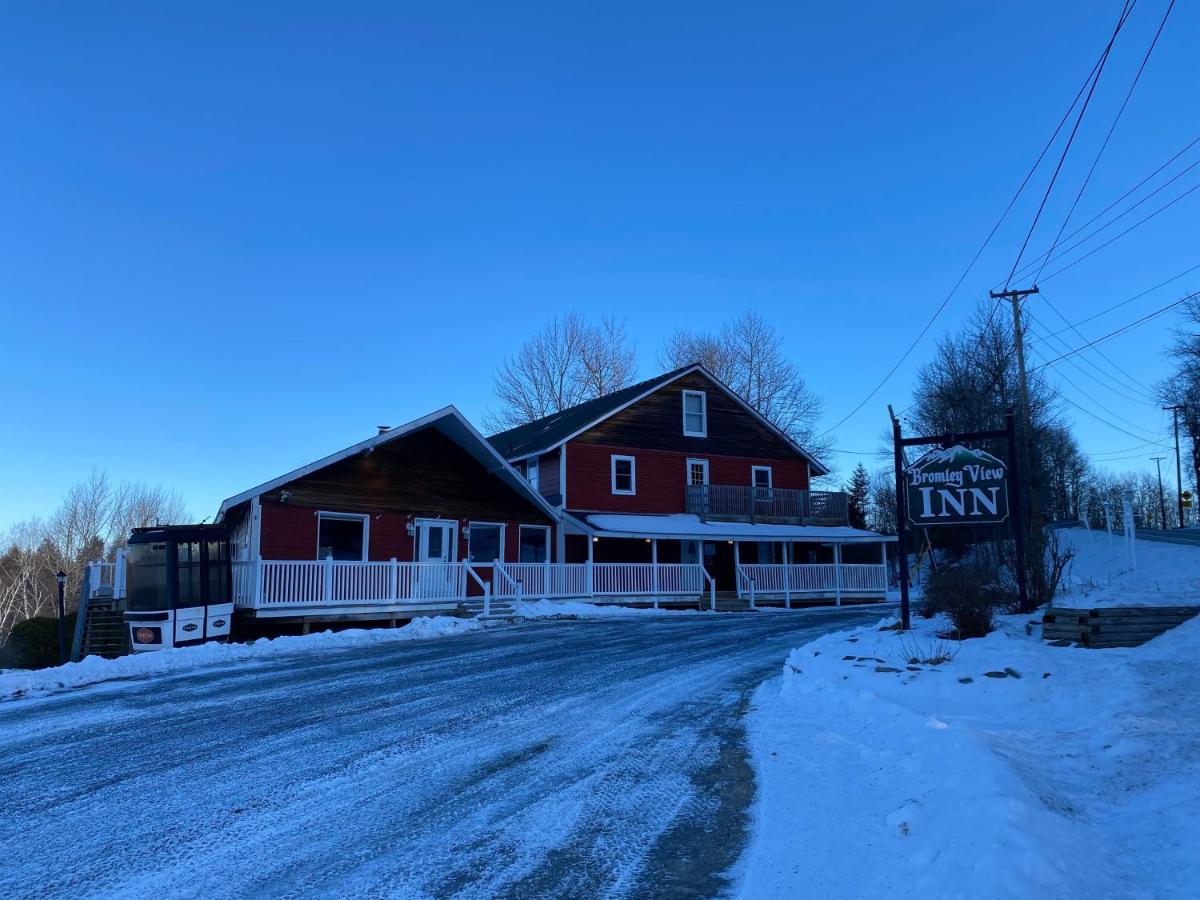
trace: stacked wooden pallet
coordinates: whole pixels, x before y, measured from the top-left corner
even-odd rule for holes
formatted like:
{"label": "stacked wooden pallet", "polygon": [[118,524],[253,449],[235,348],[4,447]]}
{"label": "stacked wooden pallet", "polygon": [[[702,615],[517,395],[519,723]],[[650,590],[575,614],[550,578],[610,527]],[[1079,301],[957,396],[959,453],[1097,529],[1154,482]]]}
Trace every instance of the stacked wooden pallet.
{"label": "stacked wooden pallet", "polygon": [[1052,608],[1046,610],[1043,619],[1043,638],[1049,641],[1064,640],[1094,648],[1128,647],[1140,645],[1197,615],[1200,611],[1200,607],[1106,607],[1090,609]]}

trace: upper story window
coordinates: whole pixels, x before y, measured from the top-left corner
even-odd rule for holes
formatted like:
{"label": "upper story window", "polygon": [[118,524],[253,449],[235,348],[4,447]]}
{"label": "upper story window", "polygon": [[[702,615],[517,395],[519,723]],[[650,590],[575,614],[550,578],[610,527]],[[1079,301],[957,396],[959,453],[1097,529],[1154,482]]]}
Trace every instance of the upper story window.
{"label": "upper story window", "polygon": [[686,484],[690,486],[700,486],[709,484],[709,464],[707,459],[687,459]]}
{"label": "upper story window", "polygon": [[624,494],[631,495],[636,493],[635,461],[634,457],[613,455],[611,459],[611,489],[613,494]]}
{"label": "upper story window", "polygon": [[752,483],[756,500],[771,499],[772,493],[773,482],[772,475],[772,469],[767,466],[752,466]]}
{"label": "upper story window", "polygon": [[688,436],[707,437],[706,396],[705,392],[699,391],[684,390],[682,394],[683,410],[683,435]]}
{"label": "upper story window", "polygon": [[537,457],[531,457],[527,463],[527,479],[532,488],[536,490],[539,488],[539,462]]}

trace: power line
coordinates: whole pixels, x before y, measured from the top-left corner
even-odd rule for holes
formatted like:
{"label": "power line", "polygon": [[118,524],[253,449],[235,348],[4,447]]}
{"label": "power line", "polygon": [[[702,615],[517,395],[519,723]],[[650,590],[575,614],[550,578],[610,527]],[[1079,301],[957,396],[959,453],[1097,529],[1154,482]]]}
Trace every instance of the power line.
{"label": "power line", "polygon": [[1200,292],[1195,292],[1113,331],[1084,345],[1035,367],[1034,371],[1053,365],[1060,361],[1126,332],[1171,310],[1190,300],[1200,296]]}
{"label": "power line", "polygon": [[1067,226],[1107,147],[1143,73],[1175,4],[1175,0],[1170,0],[1157,30],[1147,50],[1119,109],[1065,218],[1051,245],[1049,253],[1039,268],[1033,280],[1037,282]]}
{"label": "power line", "polygon": [[1196,184],[1136,223],[1085,254],[1042,279],[1043,283],[1052,279],[1082,262],[1115,242],[1176,204],[1200,188],[1200,184]]}
{"label": "power line", "polygon": [[[859,412],[891,378],[929,331],[968,276],[1026,188],[1060,133],[1088,86],[1097,75],[1111,46],[1112,40],[1094,65],[1049,138],[996,222],[958,279],[916,337],[897,361],[863,399],[847,414],[822,435],[831,433]],[[1126,0],[1126,7],[1123,11],[1122,23],[1133,5]]]}
{"label": "power line", "polygon": [[1053,337],[1063,334],[1079,325],[1085,324],[1127,305],[1195,271],[1200,268],[1200,264],[1196,264],[1181,272],[1139,293],[1075,323],[1068,328],[1062,329],[1049,335]]}
{"label": "power line", "polygon": [[[1106,354],[1099,346],[1092,348],[1103,360],[1115,370],[1125,376],[1128,382],[1123,384],[1109,373],[1102,369],[1086,356],[1080,356],[1081,360],[1120,386],[1129,388],[1141,395],[1141,401],[1158,403],[1158,398],[1151,389],[1141,383]],[[1058,309],[1043,292],[1042,296],[1046,306],[1061,320],[1081,339],[1088,340]],[[1060,345],[1069,350],[1070,348],[1063,339],[1055,337]]]}
{"label": "power line", "polygon": [[[1155,440],[1149,437],[1150,430],[1119,415],[1108,409],[1108,415],[1127,426],[1145,433],[1141,435],[1134,435],[1130,432],[1125,432],[1144,441]],[[1058,371],[1056,375],[1077,391],[1082,396],[1088,396],[1087,392],[1062,372]],[[1055,387],[1047,383],[1047,386],[1061,398],[1066,399],[1064,395]],[[1084,409],[1077,403],[1067,401],[1077,408]],[[1101,417],[1088,409],[1089,414],[1097,418]]]}
{"label": "power line", "polygon": [[[1156,176],[1166,169],[1193,147],[1200,143],[1200,137],[1197,137],[1160,166],[1067,235],[1065,239],[1070,240],[1135,193]],[[1183,174],[1195,167],[1194,163],[1111,220],[1095,232],[1090,237],[1117,221],[1175,181]],[[1048,249],[1032,259],[1017,272],[1017,277],[1023,278],[1032,271],[1040,262],[1048,261],[1051,250]],[[1084,242],[1080,241],[1061,252],[1060,257]],[[998,283],[993,287],[999,289],[1002,284]]]}
{"label": "power line", "polygon": [[1028,231],[1002,289],[1006,292],[1026,250],[1052,192],[1094,93],[1112,48],[1119,33],[1136,3],[1136,0],[1127,0],[1110,38],[1102,53],[1091,79],[1091,83],[1066,143]]}

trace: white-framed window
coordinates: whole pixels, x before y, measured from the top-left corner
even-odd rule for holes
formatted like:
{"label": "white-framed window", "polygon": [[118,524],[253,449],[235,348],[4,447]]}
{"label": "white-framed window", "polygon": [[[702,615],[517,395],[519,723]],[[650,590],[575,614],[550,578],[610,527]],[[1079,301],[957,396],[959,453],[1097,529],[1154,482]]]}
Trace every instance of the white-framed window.
{"label": "white-framed window", "polygon": [[505,525],[501,523],[471,521],[468,525],[469,530],[468,541],[468,560],[473,563],[490,563],[504,560],[504,543]]}
{"label": "white-framed window", "polygon": [[709,463],[707,459],[699,459],[689,458],[686,462],[686,484],[689,486],[700,486],[709,484]]}
{"label": "white-framed window", "polygon": [[532,457],[527,462],[527,479],[529,483],[534,490],[538,490],[539,486],[539,461],[537,457]]}
{"label": "white-framed window", "polygon": [[611,459],[611,489],[613,494],[634,495],[636,490],[635,458],[631,456],[613,455]]}
{"label": "white-framed window", "polygon": [[550,528],[546,526],[519,525],[519,562],[529,562],[538,563],[547,562],[550,557]]}
{"label": "white-framed window", "polygon": [[687,436],[707,437],[706,393],[701,391],[683,390],[682,398],[683,434]]}
{"label": "white-framed window", "polygon": [[360,514],[318,511],[317,556],[317,560],[330,559],[344,561],[364,561],[368,559],[370,515]]}
{"label": "white-framed window", "polygon": [[754,498],[759,501],[766,501],[773,499],[773,480],[771,466],[752,466],[751,476]]}

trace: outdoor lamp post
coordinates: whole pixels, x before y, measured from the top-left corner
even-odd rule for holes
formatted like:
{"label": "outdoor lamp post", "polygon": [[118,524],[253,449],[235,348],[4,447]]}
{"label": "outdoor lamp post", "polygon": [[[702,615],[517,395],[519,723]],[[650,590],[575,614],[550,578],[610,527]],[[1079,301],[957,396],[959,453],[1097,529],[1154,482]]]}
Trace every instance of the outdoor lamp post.
{"label": "outdoor lamp post", "polygon": [[55,576],[58,587],[58,628],[59,660],[61,665],[66,662],[65,638],[65,602],[64,595],[67,576],[65,572],[60,569]]}

